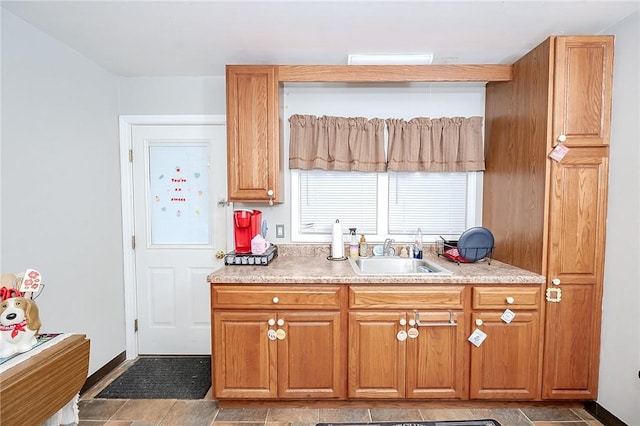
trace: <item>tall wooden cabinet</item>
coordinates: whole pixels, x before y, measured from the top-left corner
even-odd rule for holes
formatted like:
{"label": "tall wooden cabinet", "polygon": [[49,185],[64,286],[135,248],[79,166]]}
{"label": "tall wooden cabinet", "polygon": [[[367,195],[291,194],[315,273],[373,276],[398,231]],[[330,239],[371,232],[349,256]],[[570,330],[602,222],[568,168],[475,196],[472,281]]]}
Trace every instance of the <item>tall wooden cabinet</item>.
{"label": "tall wooden cabinet", "polygon": [[279,110],[279,94],[278,67],[270,65],[256,66],[231,65],[226,67],[227,137],[228,177],[228,201],[253,202],[281,202],[281,174]]}
{"label": "tall wooden cabinet", "polygon": [[[487,85],[485,119],[486,170],[484,180],[483,224],[494,232],[496,240],[494,258],[547,276],[547,297],[544,306],[544,345],[542,379],[542,399],[595,399],[597,395],[607,193],[613,50],[613,36],[563,36],[549,38],[513,65],[513,79],[509,82],[492,82]],[[556,161],[548,156],[562,142],[570,151],[562,158]]]}

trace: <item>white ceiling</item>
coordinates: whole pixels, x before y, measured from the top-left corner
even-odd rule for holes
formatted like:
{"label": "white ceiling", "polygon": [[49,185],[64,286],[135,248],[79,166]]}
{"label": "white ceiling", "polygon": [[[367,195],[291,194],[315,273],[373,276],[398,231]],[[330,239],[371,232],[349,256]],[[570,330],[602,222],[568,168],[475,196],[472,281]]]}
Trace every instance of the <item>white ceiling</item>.
{"label": "white ceiling", "polygon": [[348,53],[434,53],[434,63],[511,63],[550,35],[606,33],[606,29],[639,9],[639,1],[376,1],[310,1],[300,0],[278,1],[265,0],[259,1],[102,1],[98,0],[70,1],[2,1],[2,7],[69,46],[109,71],[122,76],[185,76],[224,75],[224,64],[346,64]]}

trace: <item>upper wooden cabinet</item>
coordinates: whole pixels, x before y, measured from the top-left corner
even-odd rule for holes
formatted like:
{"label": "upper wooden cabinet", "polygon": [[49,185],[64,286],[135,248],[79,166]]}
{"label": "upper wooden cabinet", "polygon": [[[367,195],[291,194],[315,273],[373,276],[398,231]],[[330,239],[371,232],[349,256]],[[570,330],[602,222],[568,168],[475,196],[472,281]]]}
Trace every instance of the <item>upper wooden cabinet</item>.
{"label": "upper wooden cabinet", "polygon": [[279,99],[277,66],[227,66],[226,73],[228,183],[228,200],[235,202],[281,202],[281,179],[279,121]]}
{"label": "upper wooden cabinet", "polygon": [[568,146],[601,146],[609,144],[610,117],[612,82],[613,48],[613,38],[600,36],[588,37],[559,37],[555,38],[554,104],[553,125],[555,138]]}
{"label": "upper wooden cabinet", "polygon": [[[492,230],[497,243],[493,258],[546,276],[548,296],[545,308],[542,399],[595,400],[597,395],[606,217],[613,52],[613,36],[565,36],[549,38],[514,64],[512,81],[487,84],[485,119],[486,170],[484,178],[483,225]],[[567,155],[557,161],[548,155],[561,140],[569,149]]]}

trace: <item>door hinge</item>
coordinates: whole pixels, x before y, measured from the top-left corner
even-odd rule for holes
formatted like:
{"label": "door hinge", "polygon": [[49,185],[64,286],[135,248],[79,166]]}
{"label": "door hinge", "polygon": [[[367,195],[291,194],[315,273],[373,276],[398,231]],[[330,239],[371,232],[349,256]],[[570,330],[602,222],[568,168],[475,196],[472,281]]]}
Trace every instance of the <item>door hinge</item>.
{"label": "door hinge", "polygon": [[131,238],[131,248],[134,249],[135,249],[136,246],[135,235],[132,235]]}
{"label": "door hinge", "polygon": [[134,332],[137,332],[138,330],[138,319],[135,319],[134,322]]}
{"label": "door hinge", "polygon": [[133,150],[131,149],[129,149],[129,162],[132,163],[133,161]]}

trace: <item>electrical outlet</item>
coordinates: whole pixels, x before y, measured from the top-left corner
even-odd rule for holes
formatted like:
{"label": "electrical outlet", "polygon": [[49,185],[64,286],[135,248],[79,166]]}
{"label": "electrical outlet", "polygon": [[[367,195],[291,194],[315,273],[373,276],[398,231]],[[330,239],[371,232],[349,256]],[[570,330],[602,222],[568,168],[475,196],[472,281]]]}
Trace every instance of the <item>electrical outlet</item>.
{"label": "electrical outlet", "polygon": [[276,238],[285,238],[285,235],[284,224],[277,224],[276,227]]}

